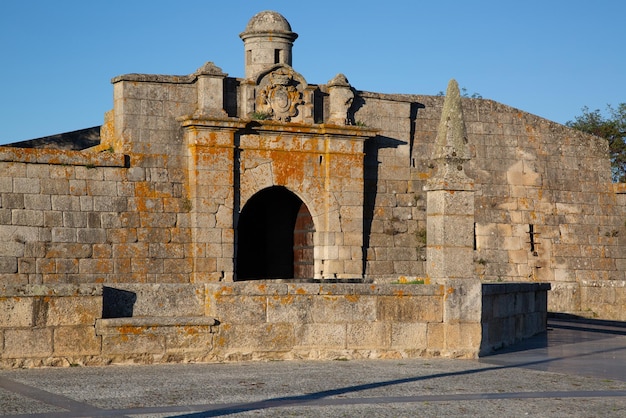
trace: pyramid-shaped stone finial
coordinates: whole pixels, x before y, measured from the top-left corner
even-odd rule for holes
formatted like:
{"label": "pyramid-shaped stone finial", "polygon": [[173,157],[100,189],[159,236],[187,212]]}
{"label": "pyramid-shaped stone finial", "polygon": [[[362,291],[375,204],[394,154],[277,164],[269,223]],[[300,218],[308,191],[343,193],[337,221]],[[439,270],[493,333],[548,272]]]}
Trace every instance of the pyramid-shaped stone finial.
{"label": "pyramid-shaped stone finial", "polygon": [[470,155],[461,101],[460,91],[457,83],[453,78],[448,85],[438,130],[433,156],[437,166],[437,172],[431,180],[431,186],[438,185],[454,189],[459,188],[465,189],[473,183],[464,172],[464,163],[470,159]]}

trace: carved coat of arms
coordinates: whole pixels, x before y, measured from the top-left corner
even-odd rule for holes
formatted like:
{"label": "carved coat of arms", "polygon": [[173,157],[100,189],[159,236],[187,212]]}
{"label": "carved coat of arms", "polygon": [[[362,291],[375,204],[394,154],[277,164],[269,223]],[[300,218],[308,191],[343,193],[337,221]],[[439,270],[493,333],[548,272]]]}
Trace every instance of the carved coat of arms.
{"label": "carved coat of arms", "polygon": [[257,92],[256,108],[257,112],[269,114],[276,120],[285,121],[289,121],[298,114],[298,107],[302,102],[301,83],[294,72],[286,68],[281,68],[266,75],[259,84]]}

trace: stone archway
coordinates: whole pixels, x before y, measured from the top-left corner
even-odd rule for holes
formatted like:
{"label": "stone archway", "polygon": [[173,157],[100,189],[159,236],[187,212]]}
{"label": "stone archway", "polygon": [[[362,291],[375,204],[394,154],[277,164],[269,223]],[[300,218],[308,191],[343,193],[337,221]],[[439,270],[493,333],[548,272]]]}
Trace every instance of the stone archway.
{"label": "stone archway", "polygon": [[307,207],[301,199],[285,187],[273,186],[259,192],[250,198],[241,211],[237,229],[236,280],[313,278],[313,236],[314,228],[312,218]]}

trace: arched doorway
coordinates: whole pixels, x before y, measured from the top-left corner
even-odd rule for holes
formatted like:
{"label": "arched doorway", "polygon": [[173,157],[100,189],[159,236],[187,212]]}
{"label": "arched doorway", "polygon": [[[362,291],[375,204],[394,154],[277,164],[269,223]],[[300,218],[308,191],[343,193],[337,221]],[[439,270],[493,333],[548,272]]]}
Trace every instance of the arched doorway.
{"label": "arched doorway", "polygon": [[296,195],[284,187],[274,186],[263,190],[251,197],[242,210],[239,219],[237,230],[238,237],[236,263],[236,280],[269,279],[313,278],[313,238],[314,226],[311,215],[306,206]]}

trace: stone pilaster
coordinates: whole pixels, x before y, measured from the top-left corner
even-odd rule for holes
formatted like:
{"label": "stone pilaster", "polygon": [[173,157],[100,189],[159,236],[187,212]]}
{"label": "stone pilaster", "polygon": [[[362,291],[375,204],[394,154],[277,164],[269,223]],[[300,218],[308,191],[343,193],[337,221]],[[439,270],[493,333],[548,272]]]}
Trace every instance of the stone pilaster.
{"label": "stone pilaster", "polygon": [[480,282],[474,275],[473,257],[474,247],[474,181],[465,174],[464,165],[470,158],[458,84],[452,79],[448,87],[440,122],[433,157],[438,170],[425,187],[427,194],[427,273],[431,280],[444,286],[446,295],[443,312],[445,347],[458,355],[463,354],[464,346],[470,354],[476,341],[481,341],[481,291]]}

